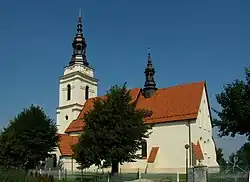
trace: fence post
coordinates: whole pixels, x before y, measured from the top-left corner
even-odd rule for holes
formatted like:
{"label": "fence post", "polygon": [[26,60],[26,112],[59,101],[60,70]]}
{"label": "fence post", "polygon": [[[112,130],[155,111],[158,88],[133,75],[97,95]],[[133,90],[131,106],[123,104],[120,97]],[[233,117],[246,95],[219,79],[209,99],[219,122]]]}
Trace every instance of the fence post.
{"label": "fence post", "polygon": [[64,177],[66,181],[67,179],[67,169],[65,169],[64,172]]}
{"label": "fence post", "polygon": [[61,170],[59,168],[58,175],[59,180],[61,180]]}
{"label": "fence post", "polygon": [[141,172],[139,167],[138,170],[138,179],[141,179]]}
{"label": "fence post", "polygon": [[179,172],[177,172],[177,182],[180,182],[179,176]]}
{"label": "fence post", "polygon": [[110,175],[108,170],[108,177],[107,182],[111,181],[109,179],[109,177]]}
{"label": "fence post", "polygon": [[248,182],[250,182],[250,173],[249,171],[248,178]]}

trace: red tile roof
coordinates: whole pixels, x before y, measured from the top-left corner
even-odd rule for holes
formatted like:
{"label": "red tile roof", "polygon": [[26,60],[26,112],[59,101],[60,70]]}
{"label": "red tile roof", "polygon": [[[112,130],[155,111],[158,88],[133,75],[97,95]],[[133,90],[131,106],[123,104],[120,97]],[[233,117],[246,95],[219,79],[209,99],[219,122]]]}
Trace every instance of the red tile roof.
{"label": "red tile roof", "polygon": [[154,163],[159,149],[159,147],[152,147],[151,150],[150,154],[147,161],[149,163]]}
{"label": "red tile roof", "polygon": [[203,88],[204,88],[205,82],[196,83],[180,85],[168,88],[158,89],[154,95],[150,99],[145,99],[141,92],[138,99],[137,104],[137,108],[151,109],[152,113],[152,116],[145,119],[145,123],[160,123],[164,122],[177,121],[197,118],[199,108],[201,100]]}
{"label": "red tile roof", "polygon": [[192,142],[192,147],[196,160],[201,161],[199,160],[204,160],[204,158],[201,147],[199,141],[197,141],[197,144],[193,143]]}
{"label": "red tile roof", "polygon": [[62,156],[71,156],[72,154],[72,145],[75,145],[78,141],[78,136],[70,136],[66,134],[59,134],[59,141],[60,139],[59,145],[59,149],[61,153]]}
{"label": "red tile roof", "polygon": [[[201,100],[202,92],[205,85],[204,81],[198,82],[189,84],[185,84],[162,89],[158,89],[154,95],[150,98],[145,98],[142,94],[142,90],[138,88],[132,89],[130,90],[133,101],[137,101],[137,108],[150,109],[152,112],[152,116],[144,119],[146,123],[159,123],[192,119],[196,119],[198,112]],[[68,127],[65,132],[66,133],[74,132],[83,131],[84,124],[83,119],[84,115],[91,109],[92,109],[95,97],[87,100],[82,110],[77,119],[73,121]],[[105,96],[99,97],[104,98]]]}

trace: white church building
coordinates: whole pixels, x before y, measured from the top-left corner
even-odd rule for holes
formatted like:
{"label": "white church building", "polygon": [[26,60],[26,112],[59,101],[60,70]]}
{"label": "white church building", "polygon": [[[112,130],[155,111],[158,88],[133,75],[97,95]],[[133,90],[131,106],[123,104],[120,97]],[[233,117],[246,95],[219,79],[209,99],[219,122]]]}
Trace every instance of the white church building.
{"label": "white church building", "polygon": [[[164,88],[157,88],[155,80],[155,70],[152,63],[152,59],[149,52],[147,63],[145,70],[145,83],[143,88],[135,88],[131,89],[131,96],[137,104],[137,108],[143,108],[152,110],[152,116],[145,119],[145,123],[153,123],[152,133],[143,146],[141,153],[141,158],[133,163],[125,163],[119,167],[122,171],[133,172],[138,170],[153,173],[167,172],[172,173],[178,172],[185,173],[186,157],[188,156],[189,166],[193,166],[199,163],[212,167],[217,167],[215,144],[212,135],[211,116],[206,84],[205,81],[202,81]],[[87,45],[82,32],[82,21],[80,16],[78,19],[77,32],[72,44],[73,48],[73,53],[69,64],[65,67],[63,76],[59,78],[60,83],[59,88],[59,105],[57,108],[57,123],[60,140],[59,146],[56,152],[57,157],[59,158],[63,168],[69,171],[77,170],[78,165],[72,157],[72,152],[71,145],[78,143],[78,137],[84,130],[84,124],[83,115],[92,109],[94,98],[98,96],[98,81],[95,77],[94,70],[90,65],[86,57],[86,49]],[[190,146],[188,149],[184,149],[186,144]],[[90,170],[97,169],[93,165]]]}

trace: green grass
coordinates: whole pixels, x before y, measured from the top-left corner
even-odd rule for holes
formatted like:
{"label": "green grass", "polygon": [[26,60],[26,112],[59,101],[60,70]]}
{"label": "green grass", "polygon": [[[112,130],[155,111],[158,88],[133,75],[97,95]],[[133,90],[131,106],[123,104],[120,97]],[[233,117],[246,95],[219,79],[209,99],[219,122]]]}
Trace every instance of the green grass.
{"label": "green grass", "polygon": [[221,173],[213,173],[208,175],[208,177],[209,181],[214,182],[236,182],[234,181],[243,182],[248,182],[248,177],[249,179],[248,173],[242,172],[244,173],[238,173],[240,174],[234,173],[227,173],[229,174]]}
{"label": "green grass", "polygon": [[[159,173],[157,174],[141,174],[141,178],[143,179],[147,179],[151,180],[155,182],[165,182],[169,181],[171,182],[175,182],[177,181],[177,177],[176,174],[165,174]],[[110,177],[110,182],[117,182],[130,181],[138,179],[137,174],[138,173],[122,173],[124,174],[119,174]],[[107,182],[108,175],[107,174],[95,173],[84,173],[84,181]],[[81,174],[79,173],[75,174],[68,174],[67,177],[67,182],[74,182],[75,179],[81,179]],[[185,178],[186,178],[185,174],[180,174],[180,182],[186,182]]]}
{"label": "green grass", "polygon": [[[40,180],[34,177],[32,177],[31,178],[30,173],[26,176],[24,171],[14,169],[12,170],[8,170],[0,169],[0,182],[77,182],[81,182],[82,177],[80,172],[78,173],[72,174],[68,173],[65,180],[56,180],[56,176],[54,180],[54,181],[49,180],[51,179],[44,180]],[[176,174],[164,174],[160,173],[158,174],[141,174],[141,178],[146,179],[148,179],[157,182],[165,182],[169,181],[172,182],[176,182],[177,178]],[[96,173],[83,173],[83,181],[86,182],[107,182],[108,180],[108,174]],[[110,176],[109,181],[112,182],[117,182],[130,181],[138,179],[138,177],[137,173],[124,173],[122,174],[118,174],[114,176]],[[180,174],[180,182],[186,182],[185,178],[185,174]],[[64,178],[66,176],[61,177]],[[34,176],[34,172],[33,175]]]}

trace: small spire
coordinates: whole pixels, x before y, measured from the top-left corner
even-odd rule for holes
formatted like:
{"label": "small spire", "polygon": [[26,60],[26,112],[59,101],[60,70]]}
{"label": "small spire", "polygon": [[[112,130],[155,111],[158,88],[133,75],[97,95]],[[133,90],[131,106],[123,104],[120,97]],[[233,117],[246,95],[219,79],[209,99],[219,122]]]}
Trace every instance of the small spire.
{"label": "small spire", "polygon": [[152,64],[152,60],[151,56],[150,47],[148,47],[148,58],[147,65],[144,72],[145,73],[146,81],[145,79],[144,90],[143,88],[144,95],[146,98],[150,98],[155,92],[157,90],[155,81],[154,77],[155,71]]}
{"label": "small spire", "polygon": [[152,61],[150,49],[150,46],[148,46],[148,61],[147,66],[150,67],[151,66],[152,68]]}
{"label": "small spire", "polygon": [[81,36],[83,35],[81,35],[82,33],[82,11],[80,7],[79,11],[78,22],[77,28],[77,32],[78,34],[76,35]]}
{"label": "small spire", "polygon": [[78,21],[77,28],[77,32],[73,40],[72,46],[73,48],[73,53],[71,59],[69,63],[70,66],[75,64],[77,63],[81,63],[85,65],[86,66],[90,65],[89,64],[87,61],[86,55],[86,51],[87,45],[85,39],[83,35],[82,22],[82,11],[80,8],[79,11]]}
{"label": "small spire", "polygon": [[150,46],[148,44],[148,55],[150,55]]}

